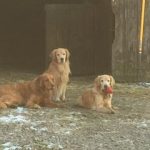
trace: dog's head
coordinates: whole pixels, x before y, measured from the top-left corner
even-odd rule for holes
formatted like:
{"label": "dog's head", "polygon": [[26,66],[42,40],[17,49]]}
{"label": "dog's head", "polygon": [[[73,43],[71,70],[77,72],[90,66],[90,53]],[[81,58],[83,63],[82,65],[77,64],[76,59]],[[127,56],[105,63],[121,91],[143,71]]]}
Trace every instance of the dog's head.
{"label": "dog's head", "polygon": [[69,49],[61,48],[57,48],[59,49],[55,49],[50,53],[50,57],[53,59],[51,60],[61,64],[62,63],[64,63],[68,61],[70,56],[70,54],[68,50]]}
{"label": "dog's head", "polygon": [[55,88],[54,87],[55,84],[53,75],[47,74],[49,73],[45,73],[43,74],[38,77],[37,76],[36,82],[36,86],[40,89],[44,91],[51,91]]}
{"label": "dog's head", "polygon": [[98,76],[95,80],[95,86],[98,91],[102,91],[106,89],[106,88],[113,87],[115,83],[115,81],[113,77],[109,75],[102,75]]}

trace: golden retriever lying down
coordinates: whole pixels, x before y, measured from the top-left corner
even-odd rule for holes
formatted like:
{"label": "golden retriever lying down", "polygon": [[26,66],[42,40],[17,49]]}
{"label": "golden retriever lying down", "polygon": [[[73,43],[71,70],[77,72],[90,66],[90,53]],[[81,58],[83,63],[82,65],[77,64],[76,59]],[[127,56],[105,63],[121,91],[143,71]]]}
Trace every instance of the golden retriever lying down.
{"label": "golden retriever lying down", "polygon": [[112,88],[115,83],[115,81],[113,77],[108,75],[99,75],[95,80],[94,87],[91,89],[84,91],[82,95],[79,100],[79,105],[83,107],[92,109],[97,111],[108,112],[114,113],[115,112],[113,108],[112,107],[111,100],[112,102]]}
{"label": "golden retriever lying down", "polygon": [[69,74],[71,73],[70,69],[70,65],[69,60],[70,54],[68,50],[69,49],[61,48],[57,48],[59,49],[54,49],[50,54],[51,59],[52,57],[52,62],[51,62],[47,71],[45,72],[52,74],[54,76],[55,80],[55,86],[56,84],[54,92],[53,100],[60,101],[60,100],[64,101],[65,99],[66,90],[67,84],[69,80]]}
{"label": "golden retriever lying down", "polygon": [[25,106],[31,108],[39,108],[40,106],[51,107],[58,107],[60,106],[52,102],[50,98],[51,96],[52,91],[54,87],[54,79],[52,75],[44,73],[45,74],[40,75],[36,78],[31,81],[23,82],[25,83],[20,83],[9,85],[1,85],[0,88],[0,108],[14,107],[21,106]]}

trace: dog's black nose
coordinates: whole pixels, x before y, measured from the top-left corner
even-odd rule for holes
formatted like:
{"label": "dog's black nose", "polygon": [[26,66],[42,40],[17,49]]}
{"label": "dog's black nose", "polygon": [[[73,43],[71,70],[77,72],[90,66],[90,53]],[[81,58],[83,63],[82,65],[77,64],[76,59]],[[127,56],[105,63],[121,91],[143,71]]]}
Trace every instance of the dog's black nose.
{"label": "dog's black nose", "polygon": [[104,85],[105,90],[108,86],[106,85]]}
{"label": "dog's black nose", "polygon": [[64,62],[64,58],[61,58],[61,62]]}

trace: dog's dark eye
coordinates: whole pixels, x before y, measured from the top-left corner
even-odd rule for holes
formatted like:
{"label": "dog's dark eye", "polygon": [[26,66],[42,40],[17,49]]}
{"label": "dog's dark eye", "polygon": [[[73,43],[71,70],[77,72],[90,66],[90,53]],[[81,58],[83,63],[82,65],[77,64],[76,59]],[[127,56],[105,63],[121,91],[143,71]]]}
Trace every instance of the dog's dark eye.
{"label": "dog's dark eye", "polygon": [[103,82],[103,80],[100,81]]}
{"label": "dog's dark eye", "polygon": [[110,82],[110,80],[107,80],[107,82]]}
{"label": "dog's dark eye", "polygon": [[65,55],[65,53],[62,54]]}
{"label": "dog's dark eye", "polygon": [[49,82],[49,79],[45,79],[45,82]]}
{"label": "dog's dark eye", "polygon": [[57,54],[57,56],[60,56],[60,54]]}

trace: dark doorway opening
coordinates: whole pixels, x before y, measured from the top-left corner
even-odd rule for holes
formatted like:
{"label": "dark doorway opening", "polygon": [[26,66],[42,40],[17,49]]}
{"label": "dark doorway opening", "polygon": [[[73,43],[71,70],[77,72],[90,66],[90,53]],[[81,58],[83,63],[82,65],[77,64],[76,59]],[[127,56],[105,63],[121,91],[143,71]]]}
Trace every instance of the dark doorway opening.
{"label": "dark doorway opening", "polygon": [[[71,53],[71,68],[73,75],[91,75],[96,74],[111,73],[112,53],[112,48],[113,32],[112,34],[113,28],[113,18],[110,1],[100,1],[97,3],[84,3],[86,2],[70,4],[65,3],[65,4],[58,3],[56,4],[52,3],[45,5],[46,15],[46,49],[47,51],[46,56],[48,56],[49,51],[55,48],[60,47],[64,47],[69,49]],[[47,60],[46,64],[49,62]]]}
{"label": "dark doorway opening", "polygon": [[44,16],[43,5],[41,5],[40,1],[25,1],[27,0],[19,1],[18,0],[8,1],[7,0],[3,2],[0,2],[0,66],[3,67],[7,67],[13,69],[37,71],[43,69],[45,64],[45,54],[44,45],[45,41],[44,36],[45,38],[44,29],[45,25],[44,24]]}
{"label": "dark doorway opening", "polygon": [[111,1],[109,0],[43,0],[21,0],[15,0],[11,1],[7,0],[5,1],[0,1],[0,66],[4,67],[7,66],[11,68],[15,68],[23,70],[39,71],[43,71],[47,66],[49,61],[48,54],[52,49],[59,47],[64,47],[69,49],[71,53],[71,69],[73,75],[89,75],[107,73],[111,73],[112,53],[112,44],[114,27],[113,25],[114,21],[114,17],[112,12]]}

